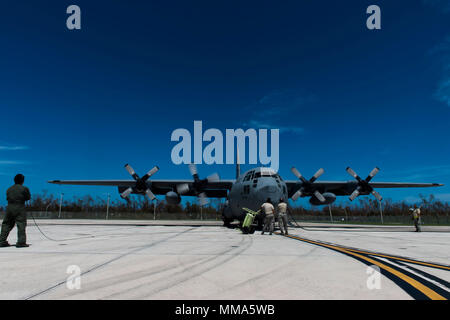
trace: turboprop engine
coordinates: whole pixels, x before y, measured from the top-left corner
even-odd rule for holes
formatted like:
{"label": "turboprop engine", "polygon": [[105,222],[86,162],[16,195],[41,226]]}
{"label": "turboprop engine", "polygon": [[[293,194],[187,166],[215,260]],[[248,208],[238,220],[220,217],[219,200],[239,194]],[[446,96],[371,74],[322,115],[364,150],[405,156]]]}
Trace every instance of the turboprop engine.
{"label": "turboprop engine", "polygon": [[170,191],[166,193],[165,198],[166,202],[172,205],[175,205],[180,203],[181,202],[181,198],[179,194],[173,191]]}
{"label": "turboprop engine", "polygon": [[310,204],[315,205],[327,205],[333,203],[336,199],[336,195],[333,193],[325,192],[327,193],[323,193],[322,195],[325,200],[326,201],[322,201],[318,199],[315,195],[311,196],[310,201],[309,199]]}

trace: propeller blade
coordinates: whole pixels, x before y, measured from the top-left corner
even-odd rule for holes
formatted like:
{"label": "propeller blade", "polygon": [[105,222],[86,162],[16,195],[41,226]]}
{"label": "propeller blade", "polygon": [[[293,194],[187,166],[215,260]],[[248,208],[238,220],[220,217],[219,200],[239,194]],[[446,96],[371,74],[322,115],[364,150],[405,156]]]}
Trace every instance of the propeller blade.
{"label": "propeller blade", "polygon": [[349,197],[350,201],[352,201],[361,194],[362,191],[365,195],[365,193],[368,192],[372,193],[380,202],[382,198],[381,195],[372,188],[369,183],[370,181],[380,170],[378,167],[375,167],[369,174],[365,180],[362,180],[356,173],[356,172],[349,167],[345,170],[357,180],[357,187]]}
{"label": "propeller blade", "polygon": [[322,194],[318,191],[317,190],[314,192],[314,196],[315,195],[317,199],[319,199],[320,202],[324,203],[326,200]]}
{"label": "propeller blade", "polygon": [[310,180],[311,183],[318,179],[324,172],[324,169],[322,168],[320,168],[314,175]]}
{"label": "propeller blade", "polygon": [[349,198],[351,202],[352,201],[360,194],[360,192],[357,188],[350,196]]}
{"label": "propeller blade", "polygon": [[183,184],[180,184],[176,186],[178,194],[183,194],[187,193],[190,189],[188,184],[187,183]]}
{"label": "propeller blade", "polygon": [[370,173],[366,179],[366,182],[368,182],[381,170],[377,167],[375,167]]}
{"label": "propeller blade", "polygon": [[139,180],[139,177],[134,170],[128,163],[127,165],[126,163],[125,168],[128,172],[135,180]]}
{"label": "propeller blade", "polygon": [[356,179],[357,179],[358,176],[354,170],[349,167],[347,167],[346,170],[348,173]]}
{"label": "propeller blade", "polygon": [[147,181],[151,176],[159,170],[159,168],[160,167],[156,166],[152,168],[147,174],[142,177],[143,182],[144,181]]}
{"label": "propeller blade", "polygon": [[371,172],[369,175],[369,176],[373,177],[381,170],[377,167],[375,167]]}
{"label": "propeller blade", "polygon": [[198,201],[200,206],[203,206],[209,203],[209,199],[207,198],[205,193],[203,192],[198,195]]}
{"label": "propeller blade", "polygon": [[302,191],[301,189],[297,191],[291,198],[294,202],[295,201],[302,196]]}
{"label": "propeller blade", "polygon": [[301,179],[302,176],[298,170],[294,167],[293,168],[292,166],[291,171],[298,179]]}
{"label": "propeller blade", "polygon": [[123,192],[122,192],[120,196],[125,199],[132,193],[133,189],[131,187],[127,189]]}
{"label": "propeller blade", "polygon": [[211,183],[212,182],[218,182],[220,179],[219,175],[216,173],[213,174],[207,177],[207,181]]}
{"label": "propeller blade", "polygon": [[146,191],[146,195],[150,198],[150,200],[154,201],[152,200],[156,199],[155,195],[152,193],[150,189],[147,189]]}
{"label": "propeller blade", "polygon": [[376,191],[374,190],[373,189],[371,193],[377,198],[377,200],[381,201],[382,200],[382,196]]}
{"label": "propeller blade", "polygon": [[295,176],[299,179],[304,183],[308,183],[308,182],[295,167],[292,167],[291,170]]}

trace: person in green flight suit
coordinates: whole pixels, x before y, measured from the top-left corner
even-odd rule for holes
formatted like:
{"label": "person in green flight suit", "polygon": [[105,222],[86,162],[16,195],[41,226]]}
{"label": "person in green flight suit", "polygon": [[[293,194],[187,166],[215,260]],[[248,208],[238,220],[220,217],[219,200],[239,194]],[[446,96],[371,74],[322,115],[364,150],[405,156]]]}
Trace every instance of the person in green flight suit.
{"label": "person in green flight suit", "polygon": [[9,234],[15,225],[17,225],[18,237],[16,247],[20,248],[29,246],[26,242],[26,232],[25,232],[27,221],[25,206],[25,202],[31,199],[31,195],[29,189],[23,185],[25,178],[22,174],[17,174],[14,179],[15,184],[7,190],[7,197],[8,205],[6,210],[6,214],[3,220],[0,236],[0,247],[6,247],[10,246],[7,240]]}

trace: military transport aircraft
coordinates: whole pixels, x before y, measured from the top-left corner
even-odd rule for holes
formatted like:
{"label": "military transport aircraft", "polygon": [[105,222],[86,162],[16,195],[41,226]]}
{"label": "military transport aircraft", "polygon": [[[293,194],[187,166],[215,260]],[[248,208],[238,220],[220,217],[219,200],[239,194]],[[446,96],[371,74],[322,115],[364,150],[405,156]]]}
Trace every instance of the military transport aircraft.
{"label": "military transport aircraft", "polygon": [[432,187],[442,186],[442,184],[432,183],[371,182],[372,178],[379,172],[379,168],[374,168],[365,180],[361,178],[349,167],[345,170],[356,180],[350,181],[316,181],[325,171],[321,168],[308,180],[294,167],[290,170],[299,180],[283,180],[278,173],[269,168],[261,167],[251,169],[240,175],[240,165],[236,164],[236,179],[230,180],[221,180],[218,174],[214,174],[204,179],[200,179],[198,173],[196,165],[190,163],[189,168],[194,180],[149,180],[151,176],[160,169],[156,166],[142,177],[138,176],[131,166],[127,164],[125,168],[135,180],[53,180],[48,183],[66,185],[117,186],[122,198],[127,199],[130,194],[146,195],[153,201],[156,195],[165,195],[166,201],[170,204],[178,204],[181,200],[181,195],[198,197],[198,203],[202,206],[208,203],[208,198],[227,198],[222,214],[224,225],[229,225],[234,219],[243,220],[245,216],[244,207],[253,210],[258,210],[268,197],[276,206],[281,198],[286,199],[290,198],[295,201],[300,197],[310,197],[309,202],[313,205],[325,205],[333,203],[337,196],[349,195],[351,202],[360,195],[366,195],[371,194],[381,201],[382,197],[374,188]]}

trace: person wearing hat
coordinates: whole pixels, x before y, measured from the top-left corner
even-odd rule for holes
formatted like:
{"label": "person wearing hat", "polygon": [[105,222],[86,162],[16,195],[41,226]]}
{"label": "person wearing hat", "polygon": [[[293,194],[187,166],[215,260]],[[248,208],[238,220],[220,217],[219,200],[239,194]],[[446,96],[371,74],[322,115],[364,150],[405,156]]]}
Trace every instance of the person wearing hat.
{"label": "person wearing hat", "polygon": [[6,214],[3,220],[0,236],[0,247],[7,247],[11,245],[7,241],[8,235],[15,225],[17,226],[18,237],[17,240],[16,247],[20,248],[29,246],[26,242],[26,233],[25,231],[27,223],[27,218],[25,208],[25,202],[31,199],[31,195],[29,189],[23,185],[25,178],[22,174],[17,174],[14,179],[15,184],[7,190],[7,197],[8,205],[6,210]]}
{"label": "person wearing hat", "polygon": [[421,232],[420,223],[421,223],[420,218],[421,218],[421,214],[420,207],[419,209],[415,203],[414,208],[414,209],[411,208],[410,210],[412,214],[413,219],[415,228],[416,228],[416,232]]}
{"label": "person wearing hat", "polygon": [[283,235],[288,235],[287,215],[287,203],[283,201],[285,200],[282,198],[281,198],[277,207],[278,217],[278,221],[280,230]]}
{"label": "person wearing hat", "polygon": [[275,209],[272,203],[270,198],[268,198],[265,203],[261,206],[262,210],[265,214],[265,218],[264,225],[261,235],[262,234],[263,236],[264,232],[268,231],[270,235],[272,235],[274,228],[274,215]]}

